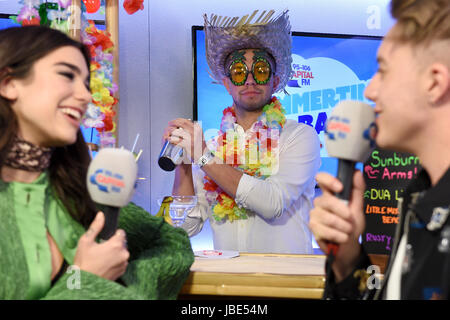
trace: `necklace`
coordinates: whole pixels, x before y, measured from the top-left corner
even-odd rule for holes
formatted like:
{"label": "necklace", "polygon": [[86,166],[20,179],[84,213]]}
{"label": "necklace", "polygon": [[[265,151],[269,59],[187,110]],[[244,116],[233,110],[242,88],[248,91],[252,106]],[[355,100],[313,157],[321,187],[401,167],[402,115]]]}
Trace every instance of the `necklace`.
{"label": "necklace", "polygon": [[[281,131],[286,121],[285,111],[278,99],[272,96],[271,102],[263,107],[262,113],[257,120],[247,132],[244,132],[243,128],[236,123],[236,114],[233,107],[229,107],[223,110],[223,115],[219,135],[213,144],[213,151],[214,155],[225,163],[247,174],[261,179],[265,179],[278,169],[278,144]],[[226,193],[209,177],[205,174],[204,181],[204,188],[208,202],[212,206],[213,216],[216,221],[227,219],[231,222],[238,219],[247,219],[248,215],[248,209],[238,207],[233,198]]]}
{"label": "necklace", "polygon": [[3,165],[5,165],[15,169],[19,169],[27,171],[36,172],[44,171],[50,166],[50,162],[53,149],[46,147],[40,147],[32,144],[16,136],[13,141],[11,149],[8,152],[4,161]]}

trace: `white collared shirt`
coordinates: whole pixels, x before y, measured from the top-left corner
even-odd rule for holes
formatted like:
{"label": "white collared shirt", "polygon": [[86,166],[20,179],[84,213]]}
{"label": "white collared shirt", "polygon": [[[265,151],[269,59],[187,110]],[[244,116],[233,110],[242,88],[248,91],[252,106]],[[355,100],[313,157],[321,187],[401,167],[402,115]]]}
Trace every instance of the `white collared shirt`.
{"label": "white collared shirt", "polygon": [[403,235],[397,250],[392,269],[390,273],[387,285],[385,300],[401,300],[401,286],[402,266],[406,253],[407,239],[406,235]]}
{"label": "white collared shirt", "polygon": [[309,216],[315,191],[315,176],[320,166],[320,142],[317,134],[313,128],[304,124],[300,124],[293,120],[287,120],[280,134],[279,151],[279,167],[276,173],[263,180],[243,173],[238,185],[235,201],[237,205],[250,210],[247,219],[230,222],[229,220],[216,221],[212,216],[212,210],[206,199],[206,193],[203,187],[204,171],[193,165],[193,174],[194,186],[198,200],[198,204],[188,215],[182,227],[188,232],[189,236],[193,236],[200,232],[205,221],[209,218],[213,234],[214,248],[218,250],[234,250],[242,252],[286,253],[307,254],[312,253],[312,236],[308,226]]}

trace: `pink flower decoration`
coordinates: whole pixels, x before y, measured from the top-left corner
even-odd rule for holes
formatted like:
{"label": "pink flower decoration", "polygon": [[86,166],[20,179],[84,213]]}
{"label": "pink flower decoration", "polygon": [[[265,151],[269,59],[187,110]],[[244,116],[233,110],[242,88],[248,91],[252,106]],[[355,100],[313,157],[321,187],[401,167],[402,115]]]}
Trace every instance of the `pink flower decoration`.
{"label": "pink flower decoration", "polygon": [[112,83],[112,87],[110,88],[109,89],[110,93],[111,91],[111,95],[113,95],[117,92],[118,88],[118,85],[116,83]]}
{"label": "pink flower decoration", "polygon": [[96,54],[96,58],[94,59],[98,62],[102,62],[100,61],[106,60],[112,62],[113,60],[113,55],[109,53],[105,53],[103,52],[103,48],[100,46],[95,49]]}
{"label": "pink flower decoration", "polygon": [[39,18],[40,21],[39,13],[36,9],[32,7],[24,6],[21,10],[19,14],[18,13],[17,21],[20,22],[24,20],[30,20],[34,17]]}
{"label": "pink flower decoration", "polygon": [[114,146],[116,139],[112,133],[110,132],[104,132],[99,135],[100,137],[100,143],[102,147]]}

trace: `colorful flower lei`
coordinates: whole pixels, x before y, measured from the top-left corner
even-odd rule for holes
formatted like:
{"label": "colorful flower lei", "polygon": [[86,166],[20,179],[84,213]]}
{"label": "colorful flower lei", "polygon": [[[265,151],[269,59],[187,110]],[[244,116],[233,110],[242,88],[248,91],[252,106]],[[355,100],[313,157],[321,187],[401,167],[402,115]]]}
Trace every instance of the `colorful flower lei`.
{"label": "colorful flower lei", "polygon": [[90,84],[92,96],[92,101],[89,105],[82,124],[86,127],[96,128],[99,133],[101,147],[114,146],[116,140],[114,134],[117,126],[113,120],[116,114],[114,107],[118,101],[114,96],[118,88],[113,81],[113,57],[112,52],[114,45],[110,38],[110,33],[97,29],[93,21],[87,21],[83,18],[82,23],[82,42],[90,49],[91,57],[91,75]]}
{"label": "colorful flower lei", "polygon": [[[225,163],[247,174],[261,179],[265,179],[271,175],[273,171],[278,165],[278,149],[279,135],[286,121],[285,111],[278,99],[272,96],[271,102],[262,108],[263,112],[247,133],[235,129],[236,117],[235,111],[233,107],[229,107],[223,110],[223,115],[219,135],[214,144],[213,154]],[[244,208],[240,208],[230,196],[225,192],[209,177],[205,174],[204,181],[204,188],[208,202],[212,206],[213,216],[216,221],[227,219],[231,222],[238,219],[247,219],[248,215],[248,210]]]}

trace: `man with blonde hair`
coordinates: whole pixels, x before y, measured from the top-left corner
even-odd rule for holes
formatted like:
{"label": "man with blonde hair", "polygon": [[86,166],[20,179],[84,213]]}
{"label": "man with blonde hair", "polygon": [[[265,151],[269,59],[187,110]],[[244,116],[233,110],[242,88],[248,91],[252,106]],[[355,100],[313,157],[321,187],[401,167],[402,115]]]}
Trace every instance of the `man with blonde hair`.
{"label": "man with blonde hair", "polygon": [[375,102],[376,122],[378,129],[375,142],[382,148],[412,153],[418,156],[424,169],[407,189],[399,203],[399,219],[394,247],[382,282],[372,272],[376,270],[358,240],[365,227],[363,208],[364,181],[361,172],[355,172],[351,199],[347,205],[333,195],[342,189],[342,184],[332,176],[320,173],[316,178],[324,193],[314,201],[315,207],[311,212],[310,226],[320,247],[326,251],[328,242],[334,242],[340,246],[333,262],[326,265],[331,271],[326,284],[324,299],[448,299],[450,260],[450,199],[448,195],[450,186],[450,0],[392,0],[391,12],[397,22],[385,37],[378,53],[379,68],[365,91],[365,96]]}

